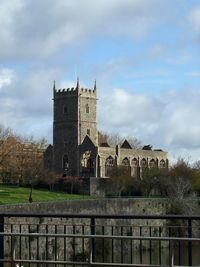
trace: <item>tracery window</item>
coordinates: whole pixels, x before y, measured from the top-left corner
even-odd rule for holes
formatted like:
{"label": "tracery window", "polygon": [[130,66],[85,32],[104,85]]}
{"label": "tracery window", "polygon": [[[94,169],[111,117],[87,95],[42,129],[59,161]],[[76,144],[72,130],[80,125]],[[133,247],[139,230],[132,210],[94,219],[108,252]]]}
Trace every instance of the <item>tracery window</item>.
{"label": "tracery window", "polygon": [[141,167],[144,167],[142,168],[147,167],[147,161],[144,157],[141,161]]}
{"label": "tracery window", "polygon": [[69,156],[65,155],[63,157],[63,172],[66,173],[69,169],[69,162],[68,157]]}
{"label": "tracery window", "polygon": [[122,160],[122,165],[125,166],[130,166],[130,162],[128,158],[127,157]]}
{"label": "tracery window", "polygon": [[82,170],[82,176],[89,177],[93,177],[94,175],[94,158],[92,158],[91,151],[87,150],[89,151],[85,151],[85,152],[82,156],[81,164]]}
{"label": "tracery window", "polygon": [[160,168],[165,168],[166,166],[166,164],[164,160],[162,159],[160,162]]}
{"label": "tracery window", "polygon": [[156,161],[153,159],[151,159],[149,163],[149,167],[152,168],[156,167]]}
{"label": "tracery window", "polygon": [[106,159],[105,164],[105,175],[108,176],[109,176],[109,174],[112,169],[114,165],[114,158],[111,156],[110,156]]}
{"label": "tracery window", "polygon": [[138,161],[135,157],[132,161],[132,165],[133,167],[137,167],[138,165]]}

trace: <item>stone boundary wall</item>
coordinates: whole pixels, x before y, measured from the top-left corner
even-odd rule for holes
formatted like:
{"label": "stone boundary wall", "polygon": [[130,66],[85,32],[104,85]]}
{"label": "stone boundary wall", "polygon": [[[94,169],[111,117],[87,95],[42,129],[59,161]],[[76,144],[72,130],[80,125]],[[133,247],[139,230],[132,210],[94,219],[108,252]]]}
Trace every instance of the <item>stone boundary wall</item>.
{"label": "stone boundary wall", "polygon": [[158,198],[154,199],[150,199],[132,198],[131,199],[125,198],[118,199],[116,198],[111,199],[107,198],[98,198],[100,199],[84,200],[71,200],[50,202],[38,203],[32,203],[13,205],[0,205],[0,212],[38,213],[62,213],[85,214],[122,214],[126,215],[147,214],[153,214],[158,215],[166,213],[167,200]]}

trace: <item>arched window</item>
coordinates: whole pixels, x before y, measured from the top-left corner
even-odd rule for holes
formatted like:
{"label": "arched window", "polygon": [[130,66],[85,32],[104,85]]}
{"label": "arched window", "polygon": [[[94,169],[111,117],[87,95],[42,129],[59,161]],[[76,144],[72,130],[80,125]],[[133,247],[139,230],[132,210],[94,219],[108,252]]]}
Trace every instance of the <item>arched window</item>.
{"label": "arched window", "polygon": [[153,159],[151,159],[149,163],[149,167],[151,168],[155,168],[156,166],[156,161]]}
{"label": "arched window", "polygon": [[147,167],[147,161],[144,157],[141,161],[141,166],[142,168]]}
{"label": "arched window", "polygon": [[166,162],[162,159],[160,162],[160,168],[165,168],[166,166]]}
{"label": "arched window", "polygon": [[69,169],[69,162],[68,157],[69,156],[65,155],[63,157],[63,167],[62,165],[63,169],[63,171],[66,175],[66,173]]}
{"label": "arched window", "polygon": [[135,157],[132,161],[132,165],[133,167],[137,167],[138,165],[138,161]]}
{"label": "arched window", "polygon": [[91,151],[87,150],[89,151],[85,151],[85,152],[82,156],[81,164],[82,170],[82,176],[87,177],[93,177],[94,175],[94,158],[92,158]]}
{"label": "arched window", "polygon": [[126,170],[128,175],[131,175],[131,171],[130,162],[128,158],[126,156],[122,161],[122,165]]}
{"label": "arched window", "polygon": [[89,104],[87,103],[85,107],[86,111],[86,113],[89,113]]}
{"label": "arched window", "polygon": [[122,160],[122,165],[125,166],[130,166],[130,162],[128,158],[127,157]]}
{"label": "arched window", "polygon": [[112,169],[114,165],[114,158],[111,156],[110,156],[106,159],[105,164],[105,175],[108,176],[109,176],[109,174]]}

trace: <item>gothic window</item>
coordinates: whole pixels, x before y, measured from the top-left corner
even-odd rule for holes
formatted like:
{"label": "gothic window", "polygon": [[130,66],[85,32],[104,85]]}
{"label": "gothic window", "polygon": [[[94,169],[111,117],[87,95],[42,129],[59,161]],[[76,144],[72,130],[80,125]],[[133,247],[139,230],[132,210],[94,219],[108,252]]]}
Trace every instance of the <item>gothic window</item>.
{"label": "gothic window", "polygon": [[147,167],[147,161],[144,157],[141,161],[141,166],[142,168]]}
{"label": "gothic window", "polygon": [[151,159],[149,163],[149,167],[151,168],[155,168],[156,166],[156,161],[153,159]]}
{"label": "gothic window", "polygon": [[86,107],[86,113],[89,113],[89,104],[86,104],[85,109]]}
{"label": "gothic window", "polygon": [[160,162],[160,168],[165,168],[166,166],[166,164],[164,160],[162,159]]}
{"label": "gothic window", "polygon": [[63,113],[66,114],[67,114],[69,110],[68,111],[68,106],[66,105],[64,105],[63,109]]}
{"label": "gothic window", "polygon": [[87,129],[87,135],[91,136],[90,135],[90,129]]}
{"label": "gothic window", "polygon": [[122,160],[122,165],[125,169],[126,167],[126,171],[128,175],[131,175],[131,168],[129,159],[126,157]]}
{"label": "gothic window", "polygon": [[82,176],[87,177],[93,177],[94,175],[94,160],[91,155],[91,151],[86,151],[82,156],[81,164],[82,170]]}
{"label": "gothic window", "polygon": [[66,175],[66,173],[69,169],[69,162],[68,157],[69,156],[65,155],[63,157],[63,171]]}
{"label": "gothic window", "polygon": [[135,157],[132,161],[132,165],[133,167],[137,167],[138,165],[138,161]]}
{"label": "gothic window", "polygon": [[130,162],[127,157],[122,160],[122,165],[125,166],[130,166]]}
{"label": "gothic window", "polygon": [[112,169],[114,165],[114,158],[111,156],[110,156],[106,159],[105,166],[105,175],[108,176],[109,176],[109,174]]}

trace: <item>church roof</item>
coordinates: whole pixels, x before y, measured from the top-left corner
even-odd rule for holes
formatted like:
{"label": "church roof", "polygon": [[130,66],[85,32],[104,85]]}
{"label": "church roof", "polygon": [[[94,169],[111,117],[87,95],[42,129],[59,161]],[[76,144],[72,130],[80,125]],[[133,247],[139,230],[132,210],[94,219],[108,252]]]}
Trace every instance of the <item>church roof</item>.
{"label": "church roof", "polygon": [[128,141],[125,139],[121,146],[121,148],[129,149],[133,149],[132,148]]}
{"label": "church roof", "polygon": [[108,143],[106,142],[102,142],[101,144],[100,142],[100,147],[110,147]]}

